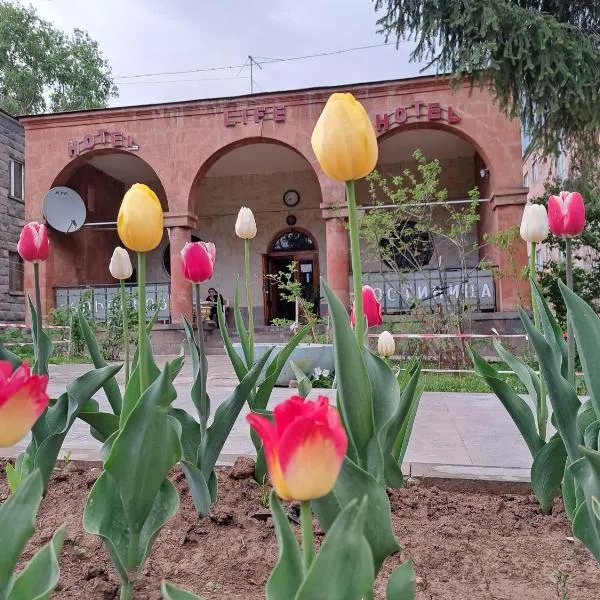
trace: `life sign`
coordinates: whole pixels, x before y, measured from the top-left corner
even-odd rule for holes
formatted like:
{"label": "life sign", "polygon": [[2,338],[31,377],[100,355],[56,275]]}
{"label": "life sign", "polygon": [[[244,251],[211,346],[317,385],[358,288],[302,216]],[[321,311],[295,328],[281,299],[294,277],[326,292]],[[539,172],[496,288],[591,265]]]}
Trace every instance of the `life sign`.
{"label": "life sign", "polygon": [[438,102],[425,103],[418,101],[408,106],[396,108],[392,113],[377,113],[375,119],[375,126],[377,133],[383,133],[392,127],[401,125],[411,120],[445,121],[451,124],[456,124],[461,121],[461,117],[457,114],[452,106],[445,108]]}

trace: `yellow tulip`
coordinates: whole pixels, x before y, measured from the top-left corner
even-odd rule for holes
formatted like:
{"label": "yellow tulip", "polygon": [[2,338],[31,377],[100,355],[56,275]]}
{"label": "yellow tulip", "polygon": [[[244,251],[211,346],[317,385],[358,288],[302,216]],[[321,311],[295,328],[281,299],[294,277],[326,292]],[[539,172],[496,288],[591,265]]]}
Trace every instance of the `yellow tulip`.
{"label": "yellow tulip", "polygon": [[374,129],[362,104],[349,93],[334,93],[329,98],[314,128],[311,139],[312,148],[324,172],[330,177],[338,181],[350,181],[362,178],[369,174],[375,167],[378,157],[378,146]]}
{"label": "yellow tulip", "polygon": [[139,252],[147,252],[152,250],[160,244],[163,234],[163,211],[159,200],[153,190],[144,184],[136,183],[128,190],[123,199],[117,218],[117,228],[119,237],[125,246],[131,250]]}

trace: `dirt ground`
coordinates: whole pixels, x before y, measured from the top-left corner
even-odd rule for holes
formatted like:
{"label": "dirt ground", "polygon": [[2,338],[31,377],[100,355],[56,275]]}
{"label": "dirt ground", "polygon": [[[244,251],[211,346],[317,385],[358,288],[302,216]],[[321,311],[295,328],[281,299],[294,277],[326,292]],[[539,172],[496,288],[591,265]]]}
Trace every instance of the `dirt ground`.
{"label": "dirt ground", "polygon": [[[580,542],[571,537],[570,526],[558,499],[552,516],[544,516],[532,495],[504,487],[502,493],[483,484],[471,483],[459,486],[442,482],[435,486],[415,480],[404,489],[390,491],[394,531],[403,548],[401,553],[388,558],[376,585],[376,598],[384,598],[385,583],[392,568],[409,556],[413,558],[417,574],[418,600],[598,600],[600,596],[600,566]],[[219,469],[219,500],[209,517],[201,518],[195,512],[183,476],[174,473],[174,480],[181,494],[181,510],[163,529],[136,585],[135,596],[141,600],[160,600],[160,580],[165,579],[199,595],[204,600],[263,599],[265,583],[277,557],[276,539],[268,511],[262,504],[266,492],[250,480],[248,465],[239,464],[233,468]],[[35,549],[49,540],[54,530],[63,522],[67,523],[68,533],[60,559],[61,581],[52,598],[56,600],[112,600],[118,597],[118,578],[100,540],[82,531],[81,518],[87,494],[100,472],[97,467],[72,463],[56,470],[38,515],[36,534],[26,549],[25,558],[29,559]],[[8,490],[3,472],[0,481],[0,502],[6,498]]]}

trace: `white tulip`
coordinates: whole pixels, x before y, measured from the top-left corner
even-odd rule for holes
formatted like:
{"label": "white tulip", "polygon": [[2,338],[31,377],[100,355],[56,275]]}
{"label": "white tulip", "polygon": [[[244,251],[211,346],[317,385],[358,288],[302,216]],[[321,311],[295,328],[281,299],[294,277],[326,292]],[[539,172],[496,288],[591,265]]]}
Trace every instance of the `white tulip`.
{"label": "white tulip", "polygon": [[235,232],[237,236],[243,239],[253,239],[257,233],[257,226],[251,209],[245,207],[241,207],[235,225]]}
{"label": "white tulip", "polygon": [[122,280],[129,279],[133,273],[133,269],[128,251],[121,247],[116,247],[111,258],[109,266],[109,270],[111,274],[115,279]]}
{"label": "white tulip", "polygon": [[392,335],[389,331],[384,331],[380,333],[378,340],[378,354],[383,357],[389,357],[395,355],[395,341]]}
{"label": "white tulip", "polygon": [[537,243],[542,242],[547,238],[549,231],[548,218],[545,206],[539,204],[527,203],[525,206],[520,228],[520,234],[523,240],[529,243]]}

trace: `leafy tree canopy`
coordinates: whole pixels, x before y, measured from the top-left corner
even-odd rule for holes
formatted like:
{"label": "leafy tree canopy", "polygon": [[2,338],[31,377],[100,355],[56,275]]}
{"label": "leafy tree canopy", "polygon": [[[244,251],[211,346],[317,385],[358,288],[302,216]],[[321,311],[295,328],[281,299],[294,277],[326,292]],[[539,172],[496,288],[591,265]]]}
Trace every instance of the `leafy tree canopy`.
{"label": "leafy tree canopy", "polygon": [[599,150],[597,137],[600,125],[600,2],[593,0],[374,0],[376,10],[383,12],[378,22],[387,38],[414,39],[418,43],[410,60],[426,61],[428,67],[435,66],[439,72],[451,73],[456,83],[468,78],[472,84],[489,85],[501,109],[509,116],[519,116],[535,144],[545,153],[556,152],[560,145],[573,153],[581,165],[591,165],[598,158]]}
{"label": "leafy tree canopy", "polygon": [[104,59],[97,43],[84,31],[77,29],[69,36],[38,16],[33,7],[24,7],[8,1],[0,0],[0,107],[12,114],[29,114],[50,111],[62,111],[105,107],[109,99],[117,94],[108,62]]}

